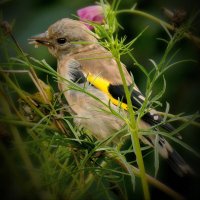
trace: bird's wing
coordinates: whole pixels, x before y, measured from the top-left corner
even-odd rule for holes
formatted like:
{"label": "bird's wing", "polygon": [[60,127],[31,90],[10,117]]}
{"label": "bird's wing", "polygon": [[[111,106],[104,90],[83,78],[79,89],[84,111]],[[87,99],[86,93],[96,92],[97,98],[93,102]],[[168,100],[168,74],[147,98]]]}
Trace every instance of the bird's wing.
{"label": "bird's wing", "polygon": [[[112,84],[107,80],[99,76],[94,75],[90,73],[87,76],[87,81],[88,81],[95,87],[107,94],[113,104],[118,106],[120,105],[123,109],[127,110],[127,101],[123,85],[116,84]],[[157,114],[155,110],[151,108],[150,112],[145,113],[142,119],[149,124],[153,126],[154,125],[160,124],[160,126],[164,129],[168,131],[173,131],[174,129],[172,125],[168,123],[162,123],[163,121],[163,117]],[[145,98],[136,86],[129,85],[129,90],[131,94],[131,99],[132,105],[134,110],[138,110],[142,105],[145,99]]]}
{"label": "bird's wing", "polygon": [[[69,70],[68,72],[71,78],[70,80],[78,84],[82,85],[86,82],[89,82],[91,87],[95,87],[96,90],[101,91],[109,97],[110,101],[115,105],[120,106],[127,111],[127,101],[125,95],[124,89],[122,84],[114,84],[109,81],[105,78],[101,76],[97,76],[97,75],[87,71],[87,73],[81,68],[81,64],[76,60],[74,60],[68,64]],[[190,167],[174,149],[171,146],[161,135],[158,138],[158,146],[157,144],[158,151],[163,158],[167,159],[170,164],[175,172],[181,176],[188,174],[192,174],[193,170]],[[149,112],[144,115],[141,122],[146,122],[149,126],[153,125],[160,124],[161,127],[168,131],[175,130],[170,124],[162,124],[163,118],[157,114],[156,114],[154,110],[150,110],[154,112]],[[141,93],[136,86],[132,88],[130,84],[128,88],[131,88],[131,99],[134,110],[139,109],[144,101],[144,97]],[[144,143],[148,144],[153,147],[155,144],[155,135],[149,136],[144,136],[140,138]],[[92,127],[96,130],[91,129],[94,134],[97,129],[99,136],[99,131],[105,124],[100,126],[98,130],[99,121],[95,119],[92,123]],[[108,125],[112,125],[116,128],[117,124],[119,127],[118,123],[113,124],[112,122]],[[98,121],[95,127],[94,123]],[[102,115],[100,120],[102,122]],[[110,120],[106,120],[106,123]],[[107,127],[105,132],[107,133]],[[113,121],[116,122],[116,120]]]}
{"label": "bird's wing", "polygon": [[[109,97],[110,100],[114,105],[122,107],[125,110],[127,110],[127,100],[125,94],[123,85],[118,83],[112,83],[107,79],[104,77],[102,77],[102,73],[96,74],[98,73],[94,74],[92,70],[84,70],[85,68],[81,66],[81,62],[76,60],[71,60],[69,64],[68,65],[70,69],[71,76],[71,80],[78,83],[89,82],[93,87],[97,88]],[[163,119],[162,116],[158,115],[155,110],[151,109],[150,112],[145,113],[142,119],[151,126],[159,124],[164,129],[168,131],[173,131],[174,129],[172,125],[168,123],[163,123]],[[135,110],[139,109],[142,105],[145,99],[143,95],[139,90],[136,85],[131,84],[129,80],[129,86],[128,86],[131,93],[131,98],[133,109]]]}

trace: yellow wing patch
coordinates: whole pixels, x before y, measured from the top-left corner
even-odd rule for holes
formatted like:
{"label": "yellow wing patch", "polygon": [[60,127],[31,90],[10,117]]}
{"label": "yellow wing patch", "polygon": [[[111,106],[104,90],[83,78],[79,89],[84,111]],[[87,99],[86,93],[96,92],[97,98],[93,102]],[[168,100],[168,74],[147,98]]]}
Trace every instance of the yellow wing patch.
{"label": "yellow wing patch", "polygon": [[127,104],[124,103],[117,99],[113,98],[111,94],[110,94],[108,90],[110,83],[110,82],[106,80],[99,76],[93,75],[90,73],[87,76],[87,81],[89,82],[97,88],[106,94],[107,94],[110,100],[114,105],[119,106],[125,110],[127,110]]}

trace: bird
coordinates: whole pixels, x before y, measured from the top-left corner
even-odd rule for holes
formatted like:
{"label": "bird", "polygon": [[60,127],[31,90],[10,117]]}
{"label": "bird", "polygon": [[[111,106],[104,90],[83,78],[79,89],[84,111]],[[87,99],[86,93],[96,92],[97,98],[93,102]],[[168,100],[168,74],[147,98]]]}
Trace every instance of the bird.
{"label": "bird", "polygon": [[[105,139],[120,129],[124,126],[124,120],[108,111],[110,109],[116,112],[120,112],[124,115],[128,115],[127,108],[127,102],[121,77],[118,68],[117,62],[113,57],[111,52],[100,44],[94,33],[88,29],[84,22],[68,18],[63,18],[50,25],[46,31],[29,39],[30,44],[46,46],[51,54],[57,59],[58,87],[65,97],[73,115],[75,124],[84,128],[94,135],[93,136],[99,140]],[[166,159],[176,173],[181,176],[182,176],[194,173],[190,166],[186,163],[182,157],[169,143],[164,137],[158,134],[157,143],[156,142],[156,135],[147,135],[139,136],[142,142],[154,148],[155,148],[156,143],[160,156]],[[161,128],[169,132],[173,131],[174,127],[168,123],[163,123],[163,117],[158,114],[156,110],[152,108],[147,111],[142,117],[138,128],[148,128],[159,124]],[[145,97],[141,92],[133,80],[125,65],[121,63],[122,69],[126,79],[126,83],[131,92],[131,100],[134,110],[137,111],[141,106],[145,99]],[[81,91],[81,89],[73,89],[70,85],[72,83],[79,88],[83,88],[85,92]]]}

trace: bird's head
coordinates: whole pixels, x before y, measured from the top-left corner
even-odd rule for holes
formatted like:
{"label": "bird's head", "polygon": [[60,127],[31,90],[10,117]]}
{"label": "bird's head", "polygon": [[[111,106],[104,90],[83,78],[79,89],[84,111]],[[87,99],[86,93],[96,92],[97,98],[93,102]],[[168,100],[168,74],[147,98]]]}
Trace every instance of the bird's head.
{"label": "bird's head", "polygon": [[35,46],[42,45],[47,46],[51,54],[57,58],[58,58],[71,52],[75,52],[80,50],[83,47],[93,44],[97,42],[97,40],[92,32],[87,28],[83,22],[66,18],[65,18],[58,21],[53,24],[43,33],[36,36],[32,37],[29,39],[29,43],[32,44],[37,45]]}

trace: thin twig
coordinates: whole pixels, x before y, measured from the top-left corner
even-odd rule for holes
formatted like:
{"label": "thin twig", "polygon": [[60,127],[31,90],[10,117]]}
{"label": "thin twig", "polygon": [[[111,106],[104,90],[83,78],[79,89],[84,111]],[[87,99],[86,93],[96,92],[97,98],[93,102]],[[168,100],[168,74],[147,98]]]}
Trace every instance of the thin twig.
{"label": "thin twig", "polygon": [[[167,29],[175,32],[178,29],[176,28],[163,20],[160,19],[152,15],[142,11],[134,9],[124,9],[122,10],[116,11],[116,15],[117,14],[129,13],[141,16],[146,18],[156,23],[166,27]],[[196,36],[189,32],[185,32],[184,35],[184,37],[188,38],[190,40],[199,48],[200,48],[200,38]]]}
{"label": "thin twig", "polygon": [[195,126],[200,127],[200,123],[196,121],[190,121],[192,120],[185,117],[178,117],[175,115],[167,113],[156,111],[156,113],[160,115],[169,117],[170,118],[175,118],[180,121],[185,122],[189,122],[190,124]]}

